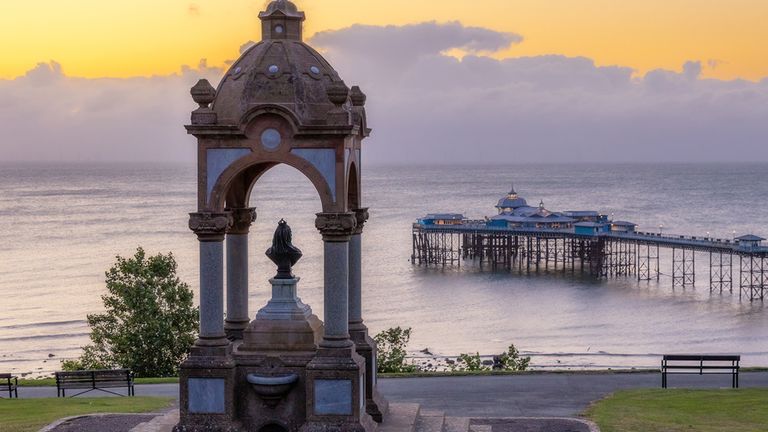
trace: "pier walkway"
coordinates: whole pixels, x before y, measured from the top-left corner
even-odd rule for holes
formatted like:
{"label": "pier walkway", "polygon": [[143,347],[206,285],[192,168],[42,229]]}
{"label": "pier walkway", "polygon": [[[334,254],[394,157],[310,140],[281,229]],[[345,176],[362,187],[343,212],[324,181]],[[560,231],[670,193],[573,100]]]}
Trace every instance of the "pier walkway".
{"label": "pier walkway", "polygon": [[[636,277],[638,281],[657,279],[662,275],[660,249],[670,250],[672,286],[693,286],[696,282],[697,255],[708,266],[710,290],[731,291],[738,286],[740,297],[750,301],[763,300],[768,292],[768,247],[762,246],[760,237],[746,236],[736,239],[728,239],[629,231],[610,231],[578,232],[573,226],[564,229],[508,227],[494,225],[484,221],[463,221],[453,224],[434,224],[414,223],[412,229],[413,236],[411,261],[415,264],[429,266],[461,266],[465,260],[484,266],[529,272],[543,269],[557,269],[584,272],[599,278]],[[738,280],[733,279],[738,272]]]}

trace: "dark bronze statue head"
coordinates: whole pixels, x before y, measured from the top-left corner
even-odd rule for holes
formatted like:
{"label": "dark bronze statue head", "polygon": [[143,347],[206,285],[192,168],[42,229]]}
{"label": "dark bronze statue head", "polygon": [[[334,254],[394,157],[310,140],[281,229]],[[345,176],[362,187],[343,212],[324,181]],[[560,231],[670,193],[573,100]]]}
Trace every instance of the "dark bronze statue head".
{"label": "dark bronze statue head", "polygon": [[292,266],[296,264],[303,254],[298,248],[292,245],[292,234],[291,229],[285,220],[281,219],[274,234],[272,246],[266,251],[266,255],[277,265],[278,269],[275,279],[290,279],[294,278],[292,271]]}

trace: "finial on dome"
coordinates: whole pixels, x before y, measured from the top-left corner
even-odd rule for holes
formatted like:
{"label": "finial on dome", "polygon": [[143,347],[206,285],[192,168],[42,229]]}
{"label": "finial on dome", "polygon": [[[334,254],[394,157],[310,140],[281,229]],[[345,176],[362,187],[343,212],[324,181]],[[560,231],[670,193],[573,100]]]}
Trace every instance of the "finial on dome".
{"label": "finial on dome", "polygon": [[217,122],[217,115],[209,106],[215,99],[216,95],[216,91],[207,79],[201,79],[191,88],[190,92],[195,103],[200,107],[193,111],[191,115],[191,121],[193,125],[214,124]]}
{"label": "finial on dome", "polygon": [[298,10],[297,6],[292,2],[288,0],[274,0],[267,6],[266,10],[260,13],[259,17],[262,21],[262,38],[265,40],[277,40],[282,39],[302,41],[302,23],[305,19],[305,13]]}
{"label": "finial on dome", "polygon": [[210,103],[214,101],[216,95],[216,91],[207,79],[201,79],[191,88],[190,92],[195,103],[199,104],[201,108],[208,107]]}
{"label": "finial on dome", "polygon": [[350,98],[353,106],[364,106],[366,101],[367,97],[361,90],[359,86],[352,86],[350,93]]}
{"label": "finial on dome", "polygon": [[326,92],[329,99],[333,104],[337,106],[341,106],[346,103],[349,97],[350,90],[343,81],[339,81],[329,84],[326,88]]}

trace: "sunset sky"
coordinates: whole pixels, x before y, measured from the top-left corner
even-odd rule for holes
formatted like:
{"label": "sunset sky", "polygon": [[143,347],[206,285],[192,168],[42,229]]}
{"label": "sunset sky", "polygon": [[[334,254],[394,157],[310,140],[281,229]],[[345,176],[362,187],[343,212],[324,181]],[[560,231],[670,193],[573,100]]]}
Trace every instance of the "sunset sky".
{"label": "sunset sky", "polygon": [[[373,163],[647,162],[768,162],[768,0],[296,0],[297,5],[306,12],[305,41],[322,52],[349,85],[360,84],[368,96],[367,108],[373,132],[365,155]],[[266,7],[265,0],[1,0],[0,5],[0,131],[0,161],[194,161],[193,140],[182,129],[194,107],[188,90],[200,78],[208,78],[215,86],[246,44],[261,39],[258,13]]]}
{"label": "sunset sky", "polygon": [[[297,4],[308,13],[307,33],[344,28],[353,24],[398,25],[428,21],[459,21],[465,25],[520,34],[525,41],[494,54],[498,58],[547,54],[590,57],[599,65],[619,65],[632,68],[641,73],[657,68],[678,69],[687,60],[700,60],[705,65],[702,76],[725,79],[742,78],[754,80],[767,76],[768,2],[763,0],[451,0],[298,0]],[[178,71],[181,65],[196,65],[201,58],[207,58],[209,65],[221,65],[237,56],[238,48],[243,42],[258,37],[257,13],[267,3],[262,0],[66,0],[3,0],[0,4],[0,32],[4,53],[0,58],[0,78],[11,78],[22,75],[38,63],[53,60],[62,64],[67,75],[83,77],[123,77],[165,74]]]}

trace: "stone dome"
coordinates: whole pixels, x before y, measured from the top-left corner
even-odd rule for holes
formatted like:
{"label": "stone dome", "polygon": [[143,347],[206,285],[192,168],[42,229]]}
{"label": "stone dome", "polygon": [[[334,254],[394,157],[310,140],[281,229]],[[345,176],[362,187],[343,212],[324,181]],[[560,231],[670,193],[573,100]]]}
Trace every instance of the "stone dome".
{"label": "stone dome", "polygon": [[299,11],[296,5],[292,2],[288,0],[277,0],[270,3],[265,11],[260,15],[270,15],[276,12],[279,12],[289,16],[303,16],[303,13]]}
{"label": "stone dome", "polygon": [[[332,66],[315,50],[303,42],[301,34],[304,16],[291,1],[277,0],[269,4],[266,10],[258,15],[262,21],[262,41],[247,49],[232,66],[220,82],[212,108],[217,113],[217,122],[222,125],[240,125],[244,115],[257,106],[276,105],[291,111],[301,125],[319,125],[328,124],[328,113],[336,106],[329,97],[329,93],[337,95],[342,89],[341,103],[345,102],[348,89]],[[333,97],[338,104],[339,97]]]}

